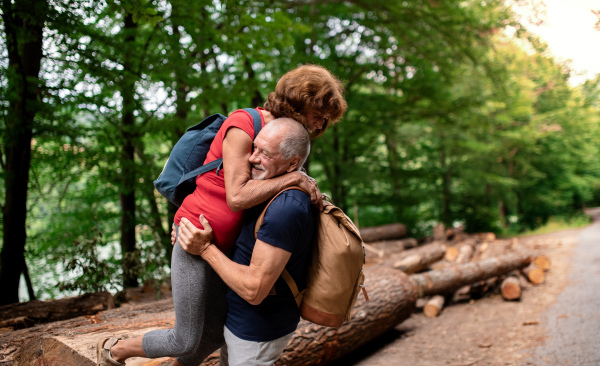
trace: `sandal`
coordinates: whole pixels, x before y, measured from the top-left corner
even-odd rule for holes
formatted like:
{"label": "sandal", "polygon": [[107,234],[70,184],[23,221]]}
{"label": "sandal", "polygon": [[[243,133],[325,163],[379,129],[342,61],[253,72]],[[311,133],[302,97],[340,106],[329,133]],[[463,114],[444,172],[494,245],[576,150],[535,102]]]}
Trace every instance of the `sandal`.
{"label": "sandal", "polygon": [[110,353],[110,349],[122,338],[115,337],[110,338],[104,338],[99,341],[97,345],[97,366],[125,366],[125,363],[119,362],[113,359]]}

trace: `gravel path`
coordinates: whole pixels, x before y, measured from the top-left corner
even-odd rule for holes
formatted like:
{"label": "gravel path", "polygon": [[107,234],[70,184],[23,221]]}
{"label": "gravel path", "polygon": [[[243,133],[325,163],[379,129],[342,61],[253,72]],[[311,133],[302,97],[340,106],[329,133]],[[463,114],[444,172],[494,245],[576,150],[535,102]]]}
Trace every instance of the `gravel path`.
{"label": "gravel path", "polygon": [[[548,256],[553,264],[546,276],[546,283],[537,286],[525,285],[520,301],[505,301],[498,295],[493,294],[475,301],[449,304],[437,318],[427,318],[421,313],[416,313],[410,318],[382,336],[336,362],[334,366],[350,365],[361,366],[428,366],[451,365],[461,366],[556,365],[600,365],[600,221],[583,229],[567,230],[548,234],[519,238],[519,245]],[[600,209],[594,211],[600,220]]]}

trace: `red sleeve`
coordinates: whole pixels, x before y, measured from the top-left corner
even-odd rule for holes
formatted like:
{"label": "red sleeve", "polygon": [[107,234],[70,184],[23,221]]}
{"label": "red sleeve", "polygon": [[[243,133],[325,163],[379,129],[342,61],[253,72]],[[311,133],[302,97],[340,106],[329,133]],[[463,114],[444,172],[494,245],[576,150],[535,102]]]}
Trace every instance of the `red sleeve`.
{"label": "red sleeve", "polygon": [[[243,110],[237,110],[228,117],[223,124],[212,143],[210,150],[204,163],[205,164],[222,157],[223,143],[225,137],[230,128],[239,128],[248,134],[251,139],[254,140],[254,126],[252,116],[247,112]],[[261,123],[264,127],[264,120],[261,113]]]}
{"label": "red sleeve", "polygon": [[241,129],[248,134],[251,139],[254,140],[254,126],[252,116],[247,112],[243,110],[237,110],[230,115],[224,123],[220,130],[219,134],[223,131],[223,135],[219,136],[221,144],[225,137],[230,128],[236,127]]}

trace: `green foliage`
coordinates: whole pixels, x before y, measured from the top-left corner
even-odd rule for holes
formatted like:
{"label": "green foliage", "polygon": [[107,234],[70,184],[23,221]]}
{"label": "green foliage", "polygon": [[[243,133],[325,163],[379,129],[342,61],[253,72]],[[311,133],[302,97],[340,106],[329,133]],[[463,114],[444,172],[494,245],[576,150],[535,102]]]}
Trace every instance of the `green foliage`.
{"label": "green foliage", "polygon": [[[27,258],[36,289],[43,298],[84,291],[121,290],[123,276],[139,282],[168,278],[170,251],[169,231],[173,213],[164,198],[157,195],[151,183],[160,173],[172,146],[187,128],[214,112],[227,114],[238,108],[261,105],[281,75],[299,64],[313,63],[325,66],[344,81],[349,108],[342,121],[313,143],[309,170],[322,188],[363,227],[403,221],[414,237],[426,236],[437,223],[465,224],[469,231],[515,232],[537,228],[559,216],[576,215],[586,203],[600,205],[600,78],[575,88],[568,84],[569,69],[544,54],[545,46],[516,21],[504,1],[424,1],[354,0],[341,2],[277,1],[90,0],[86,2],[54,1],[49,10],[42,77],[46,85],[34,129],[28,201]],[[0,58],[0,113],[7,115],[8,71]],[[121,229],[127,213],[135,217],[135,245],[129,247]],[[124,197],[133,192],[135,205],[123,211]],[[513,27],[519,39],[508,38],[506,28]]]}

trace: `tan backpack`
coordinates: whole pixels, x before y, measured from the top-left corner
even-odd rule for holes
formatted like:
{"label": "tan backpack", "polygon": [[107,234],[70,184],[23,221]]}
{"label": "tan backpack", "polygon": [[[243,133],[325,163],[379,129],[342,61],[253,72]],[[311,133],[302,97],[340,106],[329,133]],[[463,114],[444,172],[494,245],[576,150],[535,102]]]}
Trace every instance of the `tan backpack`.
{"label": "tan backpack", "polygon": [[[290,288],[299,307],[302,318],[317,324],[336,328],[350,320],[351,311],[361,289],[366,299],[368,299],[364,285],[363,265],[365,257],[362,239],[357,228],[341,209],[326,200],[324,195],[323,201],[325,209],[318,214],[316,225],[312,253],[307,276],[307,288],[299,293],[296,283],[285,268],[281,275]],[[273,200],[280,194],[289,189],[303,190],[298,187],[291,187],[282,191],[270,200],[257,220],[255,227],[255,238],[262,223],[267,209]]]}

